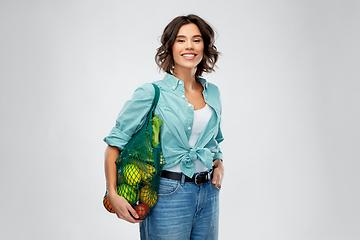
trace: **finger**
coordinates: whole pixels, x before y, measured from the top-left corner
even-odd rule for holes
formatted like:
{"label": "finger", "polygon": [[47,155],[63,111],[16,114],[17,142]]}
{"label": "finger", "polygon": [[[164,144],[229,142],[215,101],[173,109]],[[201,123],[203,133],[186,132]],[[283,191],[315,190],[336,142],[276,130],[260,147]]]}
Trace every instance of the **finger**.
{"label": "finger", "polygon": [[142,221],[137,219],[136,219],[131,215],[129,211],[126,210],[123,214],[119,215],[121,214],[117,215],[118,217],[119,218],[123,220],[127,221],[131,223],[138,223]]}
{"label": "finger", "polygon": [[130,207],[128,210],[131,215],[134,219],[138,219],[139,217],[139,216],[135,210],[134,208]]}
{"label": "finger", "polygon": [[126,205],[126,210],[124,214],[124,220],[125,220],[131,223],[138,223],[143,221],[138,219],[139,217],[137,213],[133,207],[128,203]]}
{"label": "finger", "polygon": [[220,189],[221,187],[221,177],[220,174],[217,178],[216,182],[215,186],[216,184],[216,187]]}
{"label": "finger", "polygon": [[214,184],[214,186],[217,182],[218,172],[215,170],[214,169],[212,180],[212,184]]}
{"label": "finger", "polygon": [[217,185],[218,183],[218,177],[217,176],[213,178],[212,183],[213,185]]}
{"label": "finger", "polygon": [[125,220],[131,223],[138,223],[142,222],[142,220],[136,219],[130,214],[130,212],[128,212],[128,214],[125,216],[124,220]]}
{"label": "finger", "polygon": [[222,185],[221,181],[221,178],[220,175],[216,185],[220,190]]}
{"label": "finger", "polygon": [[216,187],[220,189],[221,187],[221,173],[219,171],[215,171],[214,174],[212,182]]}

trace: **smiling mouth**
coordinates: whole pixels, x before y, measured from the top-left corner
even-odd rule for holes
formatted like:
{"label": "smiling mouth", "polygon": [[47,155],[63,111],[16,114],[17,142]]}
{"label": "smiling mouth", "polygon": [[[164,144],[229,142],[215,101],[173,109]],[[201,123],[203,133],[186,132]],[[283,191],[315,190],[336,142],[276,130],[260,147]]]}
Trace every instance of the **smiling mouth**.
{"label": "smiling mouth", "polygon": [[185,59],[190,60],[194,59],[196,56],[196,54],[182,54],[182,55]]}

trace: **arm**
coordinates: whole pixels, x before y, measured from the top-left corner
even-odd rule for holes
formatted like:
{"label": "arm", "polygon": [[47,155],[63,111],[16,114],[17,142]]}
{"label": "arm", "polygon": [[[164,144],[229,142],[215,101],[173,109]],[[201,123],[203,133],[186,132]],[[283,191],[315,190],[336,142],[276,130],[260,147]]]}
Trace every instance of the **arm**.
{"label": "arm", "polygon": [[[212,182],[216,187],[220,189],[222,184],[222,182],[224,175],[224,168],[222,160],[223,156],[223,155],[220,148],[218,146],[217,152],[214,157],[213,163],[214,169]],[[219,126],[218,133],[216,137],[216,142],[217,140],[218,144],[224,140],[221,129],[220,124]]]}
{"label": "arm", "polygon": [[123,219],[131,223],[138,223],[142,220],[137,220],[132,217],[138,218],[139,217],[137,213],[127,201],[124,197],[117,195],[117,177],[116,166],[115,162],[117,158],[120,154],[120,150],[116,147],[108,145],[105,152],[105,172],[108,195],[108,199],[118,218]]}

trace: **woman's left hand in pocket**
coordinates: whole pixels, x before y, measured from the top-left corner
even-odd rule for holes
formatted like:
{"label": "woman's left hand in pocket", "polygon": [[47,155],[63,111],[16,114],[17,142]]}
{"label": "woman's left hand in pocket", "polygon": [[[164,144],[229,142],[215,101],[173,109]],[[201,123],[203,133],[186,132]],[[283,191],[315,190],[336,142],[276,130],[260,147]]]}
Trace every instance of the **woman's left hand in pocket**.
{"label": "woman's left hand in pocket", "polygon": [[215,159],[213,163],[214,167],[213,171],[212,184],[214,184],[217,188],[221,189],[223,177],[224,177],[224,167],[222,161],[219,159]]}

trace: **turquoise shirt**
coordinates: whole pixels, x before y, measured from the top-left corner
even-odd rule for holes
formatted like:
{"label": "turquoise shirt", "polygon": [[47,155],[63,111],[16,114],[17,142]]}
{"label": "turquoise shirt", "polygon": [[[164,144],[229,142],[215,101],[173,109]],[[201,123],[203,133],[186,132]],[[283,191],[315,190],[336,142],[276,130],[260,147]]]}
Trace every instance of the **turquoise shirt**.
{"label": "turquoise shirt", "polygon": [[[182,172],[189,177],[193,177],[195,169],[193,160],[198,159],[204,163],[207,168],[212,168],[213,160],[218,159],[222,159],[222,153],[218,144],[224,140],[221,130],[221,113],[222,109],[221,105],[219,89],[214,85],[201,78],[199,80],[204,86],[203,96],[206,103],[212,108],[213,112],[209,121],[201,133],[194,146],[190,148],[189,140],[192,130],[194,115],[194,109],[193,105],[189,103],[185,97],[184,83],[172,75],[166,74],[162,80],[155,82],[160,89],[160,98],[155,113],[163,122],[161,129],[161,145],[165,162],[163,169],[167,169],[179,164]],[[104,140],[108,145],[115,146],[122,150],[130,139],[132,135],[138,131],[145,122],[146,116],[151,107],[155,92],[152,84],[147,83],[136,89],[131,100],[127,101],[119,114],[115,125],[108,136]]]}

